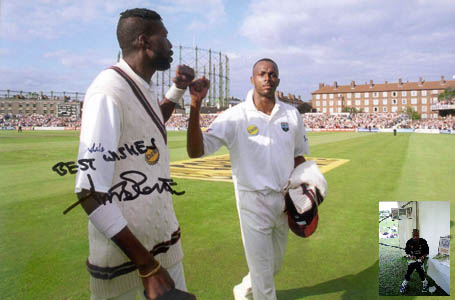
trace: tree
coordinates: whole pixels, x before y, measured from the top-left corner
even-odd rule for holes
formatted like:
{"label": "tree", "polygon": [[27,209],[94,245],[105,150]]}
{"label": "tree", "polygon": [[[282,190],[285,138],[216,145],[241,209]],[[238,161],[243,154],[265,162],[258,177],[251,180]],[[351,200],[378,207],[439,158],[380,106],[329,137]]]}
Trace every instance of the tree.
{"label": "tree", "polygon": [[448,87],[448,88],[444,90],[444,92],[438,95],[438,101],[448,101],[455,100],[455,87]]}
{"label": "tree", "polygon": [[362,113],[363,111],[363,109],[359,109],[359,110],[354,107],[343,107],[342,112],[346,112],[355,114],[358,113]]}
{"label": "tree", "polygon": [[406,109],[406,115],[412,120],[420,120],[421,117],[420,114],[411,107],[408,106]]}

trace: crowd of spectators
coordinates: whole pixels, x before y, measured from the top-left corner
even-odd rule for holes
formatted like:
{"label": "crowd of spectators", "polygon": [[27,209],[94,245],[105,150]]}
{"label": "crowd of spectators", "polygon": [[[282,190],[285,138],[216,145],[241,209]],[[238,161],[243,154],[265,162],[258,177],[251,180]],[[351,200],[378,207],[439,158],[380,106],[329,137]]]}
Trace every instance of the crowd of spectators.
{"label": "crowd of spectators", "polygon": [[8,115],[8,116],[0,114],[0,127],[13,127],[18,128],[20,125],[22,128],[45,127],[63,127],[80,128],[80,121],[74,117],[60,117],[48,115],[33,114],[19,115]]}
{"label": "crowd of spectators", "polygon": [[[366,128],[375,129],[398,128],[455,130],[455,116],[451,116],[441,117],[437,119],[431,119],[411,120],[406,114],[390,113],[379,113],[373,114],[369,113],[343,114],[328,115],[324,114],[312,113],[314,114],[303,114],[302,117],[307,128],[322,129],[343,129]],[[16,127],[28,128],[37,127],[61,127],[80,128],[80,120],[73,117],[59,117],[47,115],[32,114],[24,115],[6,116],[0,114],[0,128]],[[188,124],[188,116],[183,114],[173,114],[166,124],[166,127],[174,129],[186,129]],[[200,121],[201,128],[208,128],[218,114],[202,114]]]}

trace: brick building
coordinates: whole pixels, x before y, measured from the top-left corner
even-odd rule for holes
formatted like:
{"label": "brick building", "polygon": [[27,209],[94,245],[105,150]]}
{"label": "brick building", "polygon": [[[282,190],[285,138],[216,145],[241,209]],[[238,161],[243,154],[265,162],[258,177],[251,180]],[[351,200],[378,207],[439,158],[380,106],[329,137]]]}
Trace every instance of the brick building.
{"label": "brick building", "polygon": [[373,83],[373,79],[369,83],[357,85],[353,80],[350,85],[338,85],[336,81],[332,86],[320,82],[318,90],[312,92],[312,104],[313,108],[320,112],[329,114],[342,112],[344,108],[354,108],[360,111],[368,113],[376,113],[399,112],[406,111],[407,107],[411,107],[415,111],[419,113],[423,119],[438,117],[437,103],[439,94],[449,87],[455,87],[455,80],[446,80],[442,75],[440,81],[425,81],[420,78],[418,82],[404,82],[400,79],[394,83],[387,82],[380,84]]}

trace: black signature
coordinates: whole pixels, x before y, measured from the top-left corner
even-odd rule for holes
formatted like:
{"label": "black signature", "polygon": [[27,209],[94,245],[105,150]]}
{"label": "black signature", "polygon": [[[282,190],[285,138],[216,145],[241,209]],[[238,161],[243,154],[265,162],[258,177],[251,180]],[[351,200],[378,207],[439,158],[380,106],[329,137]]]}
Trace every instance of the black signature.
{"label": "black signature", "polygon": [[129,201],[134,200],[141,195],[149,195],[155,191],[159,193],[167,192],[178,195],[183,195],[186,191],[178,192],[172,189],[172,185],[177,185],[172,179],[158,177],[158,182],[150,186],[144,184],[147,180],[146,175],[138,171],[132,171],[134,170],[121,173],[119,177],[124,180],[114,185],[108,190],[107,197],[107,201],[111,202],[116,197],[118,201]]}
{"label": "black signature", "polygon": [[103,159],[106,161],[117,161],[122,160],[127,158],[128,154],[131,156],[138,156],[138,155],[146,153],[148,149],[153,149],[157,148],[155,144],[155,139],[151,137],[151,145],[147,146],[145,145],[143,140],[140,140],[135,142],[131,145],[125,144],[117,149],[117,152],[115,151],[108,150],[107,153],[109,154],[103,154]]}
{"label": "black signature", "polygon": [[96,160],[93,158],[89,159],[79,159],[77,165],[74,161],[66,162],[59,162],[55,164],[52,168],[52,170],[58,174],[58,175],[63,176],[67,174],[68,173],[72,174],[76,174],[78,167],[81,171],[85,171],[89,169],[96,170],[96,169],[92,163]]}

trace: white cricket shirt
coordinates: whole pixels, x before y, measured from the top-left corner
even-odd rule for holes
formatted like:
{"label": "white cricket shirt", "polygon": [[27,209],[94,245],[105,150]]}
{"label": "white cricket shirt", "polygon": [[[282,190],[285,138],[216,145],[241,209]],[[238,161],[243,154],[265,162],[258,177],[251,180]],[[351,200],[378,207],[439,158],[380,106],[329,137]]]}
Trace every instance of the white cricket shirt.
{"label": "white cricket shirt", "polygon": [[262,191],[266,193],[271,190],[278,192],[285,186],[294,167],[294,157],[309,154],[308,144],[303,120],[299,112],[292,106],[277,100],[270,116],[257,110],[253,100],[253,89],[248,93],[245,101],[223,112],[216,118],[207,131],[203,133],[204,155],[212,154],[224,144],[229,150],[233,174],[237,182],[238,189],[246,191]]}

